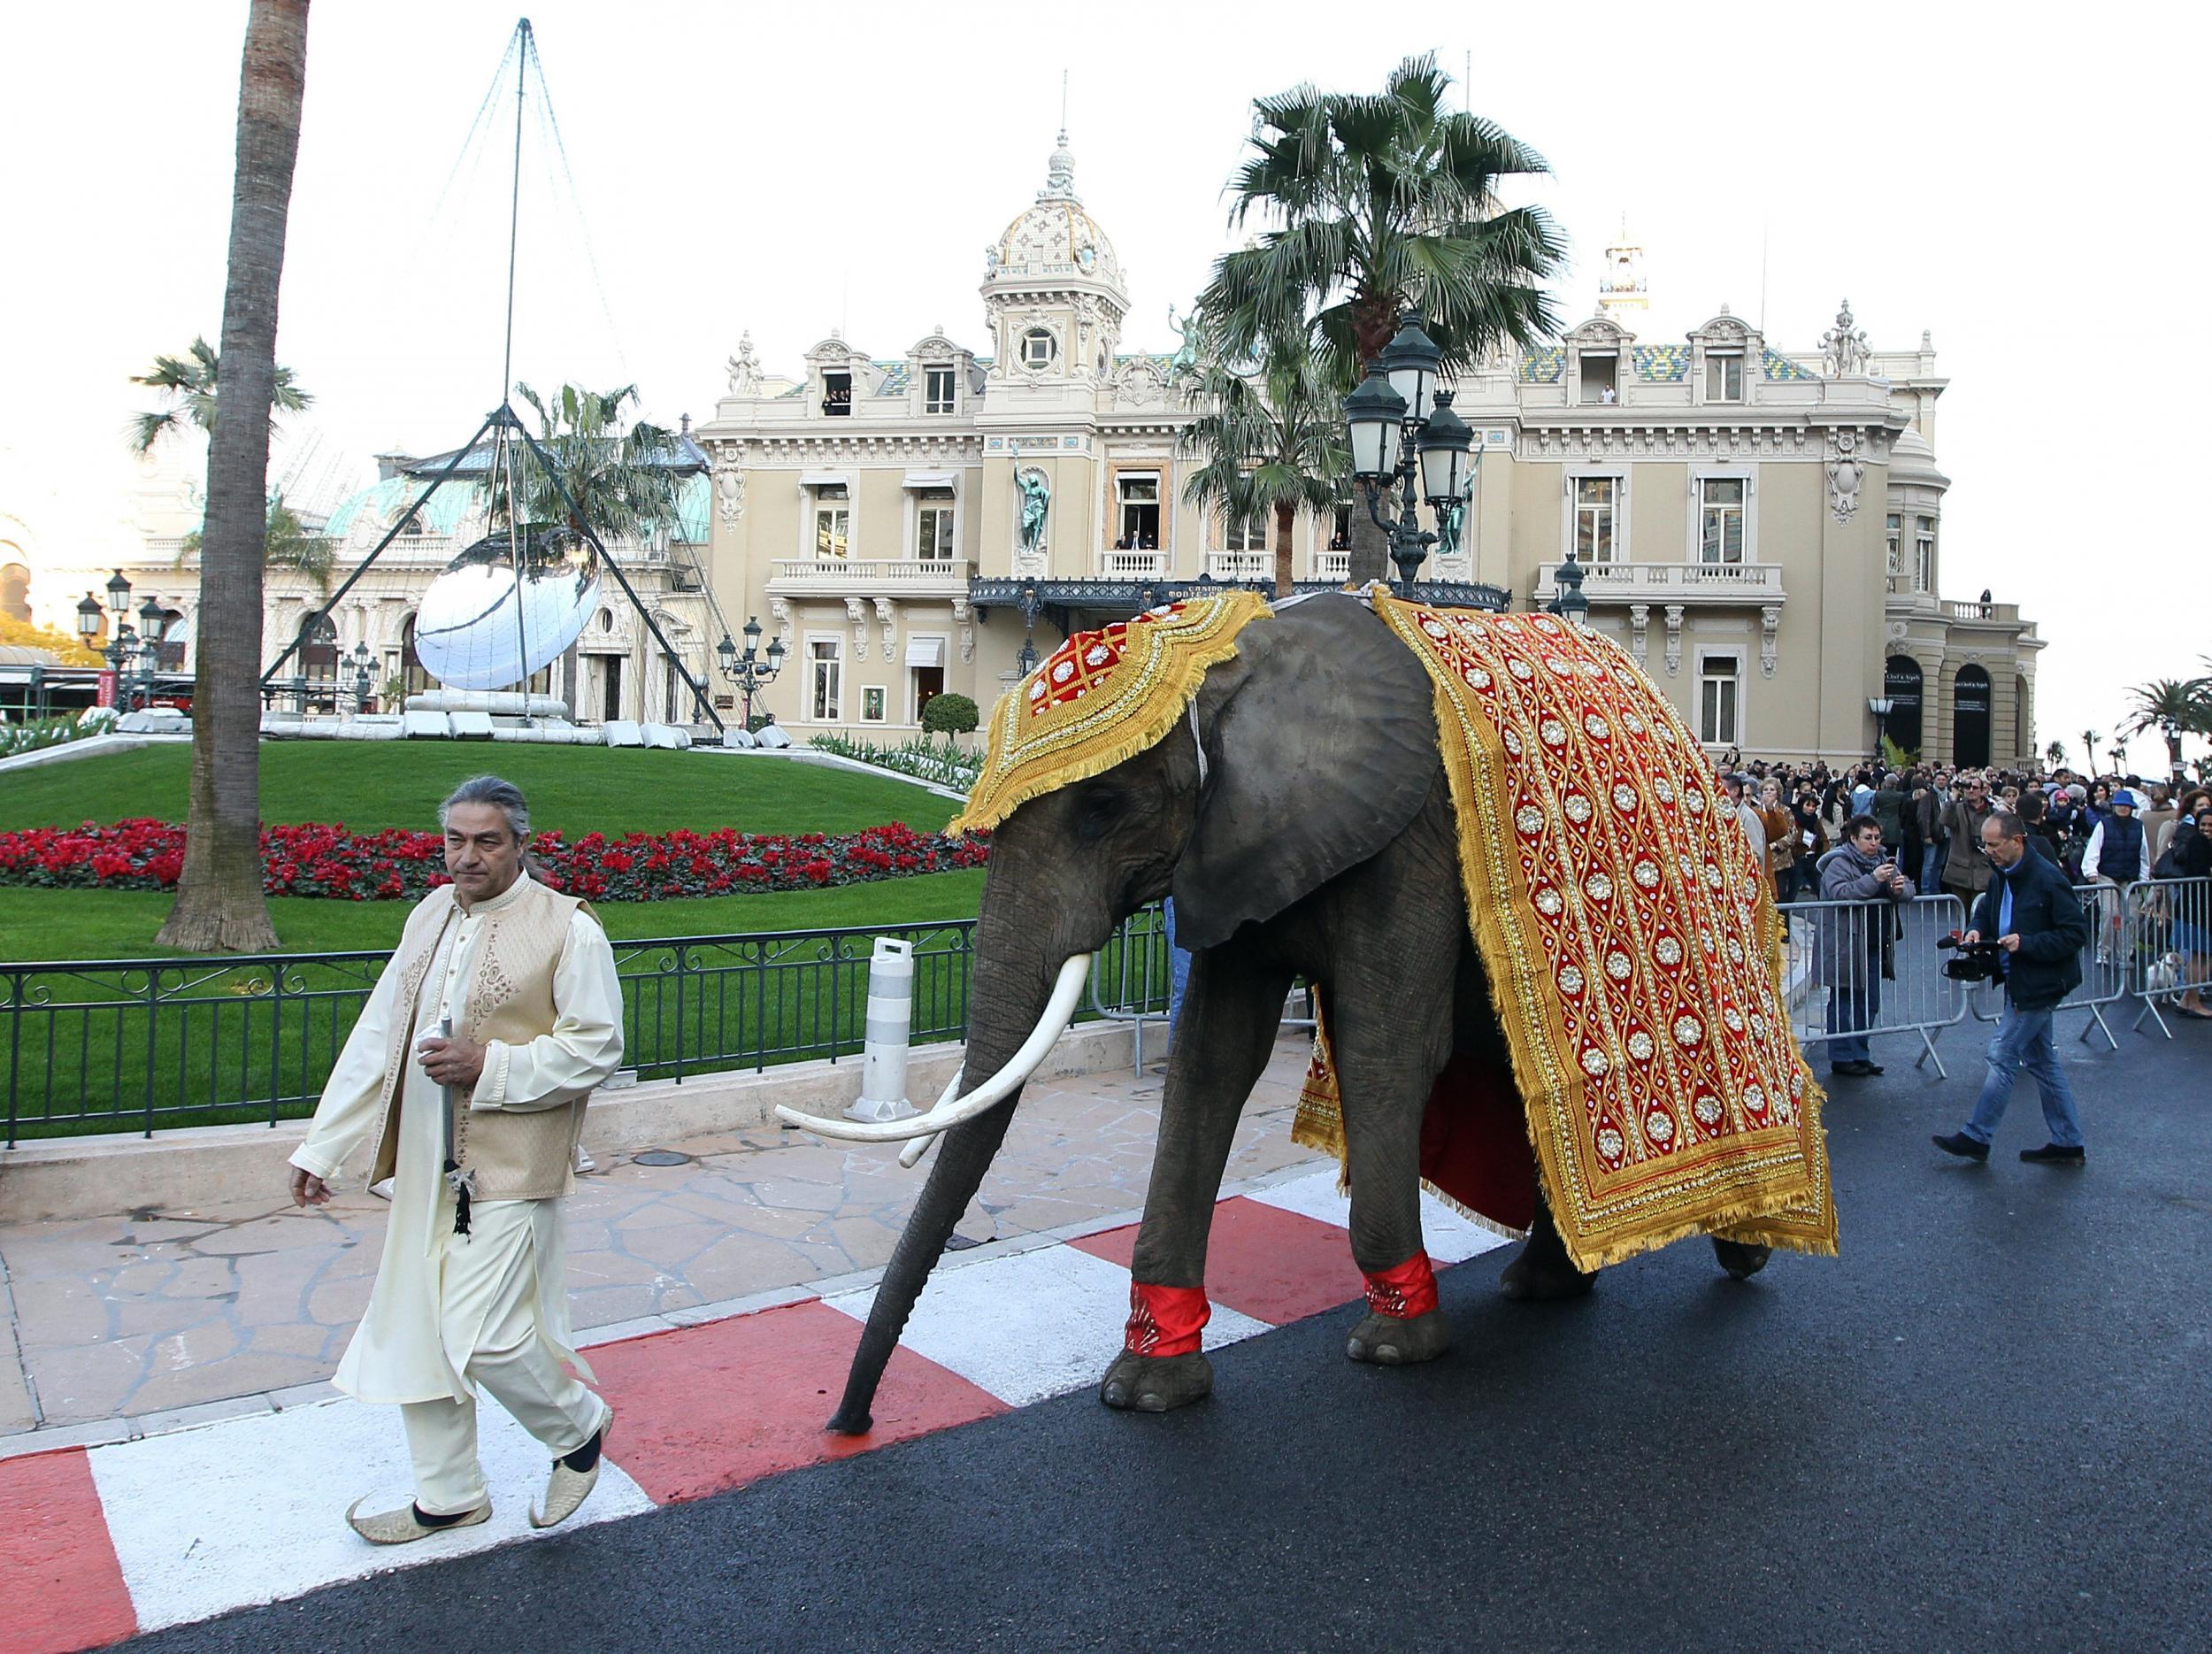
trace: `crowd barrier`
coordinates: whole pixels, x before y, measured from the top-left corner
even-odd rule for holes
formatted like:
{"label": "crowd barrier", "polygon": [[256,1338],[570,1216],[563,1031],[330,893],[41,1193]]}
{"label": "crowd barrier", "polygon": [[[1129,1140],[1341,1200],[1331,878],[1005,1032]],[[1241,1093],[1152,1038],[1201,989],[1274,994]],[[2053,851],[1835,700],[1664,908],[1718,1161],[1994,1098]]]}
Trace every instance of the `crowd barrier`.
{"label": "crowd barrier", "polygon": [[1915,1066],[1932,1061],[1939,1074],[1948,1078],[1933,1040],[1937,1031],[1962,1021],[1967,1008],[1962,985],[1943,975],[1937,939],[1964,926],[1963,903],[1954,894],[1916,896],[1903,902],[1820,901],[1791,903],[1781,909],[1789,926],[1792,981],[1802,986],[1793,1000],[1793,1020],[1800,1042],[1808,1046],[1865,1035],[1917,1034],[1924,1047]]}
{"label": "crowd barrier", "polygon": [[[2105,1006],[2117,1004],[2134,991],[2140,976],[2134,929],[2129,923],[2125,893],[2116,884],[2075,886],[2075,892],[2090,922],[2090,940],[2079,956],[2084,979],[2055,1008],[2061,1012],[2083,1009],[2090,1013],[2077,1039],[2086,1042],[2093,1030],[2102,1034],[2114,1051],[2120,1046],[2103,1014]],[[2003,1010],[2002,986],[1993,981],[1979,984],[1970,1001],[1975,1019],[1993,1024],[2000,1020]]]}
{"label": "crowd barrier", "polygon": [[2126,908],[2131,957],[2137,971],[2136,989],[2144,1003],[2131,1030],[2139,1031],[2145,1019],[2153,1020],[2169,1039],[2173,1033],[2158,1010],[2160,1000],[2177,1001],[2183,994],[2212,992],[2212,878],[2195,877],[2138,883],[2128,889]]}

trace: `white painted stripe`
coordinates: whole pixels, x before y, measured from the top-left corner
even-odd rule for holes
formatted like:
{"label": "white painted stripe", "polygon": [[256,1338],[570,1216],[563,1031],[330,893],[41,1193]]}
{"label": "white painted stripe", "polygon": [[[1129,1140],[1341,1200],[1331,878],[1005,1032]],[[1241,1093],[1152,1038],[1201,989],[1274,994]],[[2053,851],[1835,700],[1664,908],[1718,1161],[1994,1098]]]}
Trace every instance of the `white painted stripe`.
{"label": "white painted stripe", "polygon": [[[1095,1384],[1121,1349],[1129,1307],[1129,1271],[1069,1246],[1057,1245],[937,1273],[923,1292],[901,1342],[905,1347],[959,1374],[1011,1405],[1022,1405]],[[1217,1304],[1202,1337],[1205,1348],[1216,1348],[1271,1330],[1268,1325]],[[864,1321],[875,1295],[872,1289],[824,1300],[832,1307]]]}
{"label": "white painted stripe", "polygon": [[[191,1621],[396,1567],[417,1566],[653,1509],[651,1499],[609,1458],[587,1504],[560,1527],[541,1535],[528,1527],[527,1509],[542,1493],[551,1461],[548,1453],[496,1404],[480,1404],[480,1454],[495,1503],[490,1521],[400,1547],[371,1547],[347,1527],[342,1513],[358,1495],[371,1494],[367,1510],[395,1509],[412,1497],[411,1475],[397,1410],[342,1399],[277,1413],[265,1413],[90,1450],[88,1457],[111,1538],[142,1631]],[[619,1451],[621,1423],[618,1419],[612,1440]]]}
{"label": "white painted stripe", "polygon": [[[1506,1244],[1506,1238],[1471,1221],[1425,1190],[1421,1196],[1421,1213],[1425,1247],[1433,1261],[1440,1264],[1457,1263]],[[1338,1171],[1333,1165],[1310,1175],[1248,1192],[1250,1199],[1348,1229],[1350,1222],[1348,1196],[1337,1192]]]}

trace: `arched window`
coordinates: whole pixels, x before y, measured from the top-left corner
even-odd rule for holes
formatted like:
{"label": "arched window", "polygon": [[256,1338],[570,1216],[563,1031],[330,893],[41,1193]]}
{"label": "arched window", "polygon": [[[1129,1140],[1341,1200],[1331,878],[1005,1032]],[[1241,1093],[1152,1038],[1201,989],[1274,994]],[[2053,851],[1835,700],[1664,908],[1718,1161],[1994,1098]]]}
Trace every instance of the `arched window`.
{"label": "arched window", "polygon": [[2014,745],[2016,755],[2031,759],[2039,756],[2035,744],[2031,689],[2024,675],[2015,674],[2015,708],[2016,733]]}
{"label": "arched window", "polygon": [[1991,680],[1986,671],[1975,664],[1960,667],[1953,682],[1953,762],[1961,767],[1985,767],[1991,758]]}
{"label": "arched window", "polygon": [[1907,656],[1892,656],[1886,659],[1883,694],[1892,701],[1892,710],[1884,723],[1884,732],[1897,747],[1908,752],[1919,752],[1923,744],[1924,675],[1919,663]]}
{"label": "arched window", "polygon": [[30,570],[23,562],[0,556],[0,616],[27,623],[32,618],[28,597]]}
{"label": "arched window", "polygon": [[300,628],[301,645],[298,653],[300,674],[311,681],[331,681],[336,678],[338,658],[336,628],[327,615],[312,614],[303,619]]}
{"label": "arched window", "polygon": [[411,613],[403,623],[401,645],[395,675],[400,679],[403,696],[428,692],[432,681],[415,650],[416,619]]}

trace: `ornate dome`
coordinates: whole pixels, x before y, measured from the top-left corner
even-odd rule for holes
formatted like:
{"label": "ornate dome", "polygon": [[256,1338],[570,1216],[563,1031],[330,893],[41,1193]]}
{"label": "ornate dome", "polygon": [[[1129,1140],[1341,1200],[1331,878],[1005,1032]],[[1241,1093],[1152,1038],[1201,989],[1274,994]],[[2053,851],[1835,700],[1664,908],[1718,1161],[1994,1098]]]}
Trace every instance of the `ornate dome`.
{"label": "ornate dome", "polygon": [[1074,194],[1072,181],[1074,158],[1067,147],[1067,134],[1063,130],[1048,162],[1047,185],[1038,192],[1035,203],[1010,223],[997,242],[987,250],[987,282],[1014,276],[1030,279],[1054,277],[1099,281],[1119,292],[1124,288],[1118,261],[1110,241]]}
{"label": "ornate dome", "polygon": [[1891,485],[1913,484],[1947,490],[1951,480],[1939,469],[1932,445],[1917,429],[1909,426],[1894,439],[1887,478]]}

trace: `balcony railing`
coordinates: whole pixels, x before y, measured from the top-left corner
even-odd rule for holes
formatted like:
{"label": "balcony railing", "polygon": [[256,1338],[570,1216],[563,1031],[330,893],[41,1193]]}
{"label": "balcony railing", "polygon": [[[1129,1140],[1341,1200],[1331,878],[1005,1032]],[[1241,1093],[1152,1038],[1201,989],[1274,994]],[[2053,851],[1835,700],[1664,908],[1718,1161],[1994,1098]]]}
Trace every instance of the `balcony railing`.
{"label": "balcony railing", "polygon": [[826,589],[842,592],[860,589],[880,588],[895,592],[947,591],[965,594],[974,565],[964,560],[821,558],[775,559],[770,589],[780,593]]}
{"label": "balcony railing", "polygon": [[1314,558],[1316,579],[1340,581],[1348,579],[1349,550],[1325,550],[1316,552]]}
{"label": "balcony railing", "polygon": [[1239,582],[1272,578],[1274,565],[1273,553],[1263,550],[1211,550],[1205,555],[1205,572],[1217,581]]}
{"label": "balcony railing", "polygon": [[[1775,603],[1784,598],[1780,565],[1762,564],[1661,564],[1630,562],[1584,565],[1584,594],[1594,602],[1685,601]],[[1555,565],[1546,565],[1538,584],[1537,603],[1548,601],[1555,590]]]}
{"label": "balcony railing", "polygon": [[1101,554],[1100,569],[1102,577],[1117,580],[1164,578],[1168,571],[1168,554],[1158,550],[1131,550],[1109,549]]}
{"label": "balcony railing", "polygon": [[1942,607],[1946,618],[1955,620],[2016,621],[2020,619],[2017,604],[1971,601],[1945,601]]}

